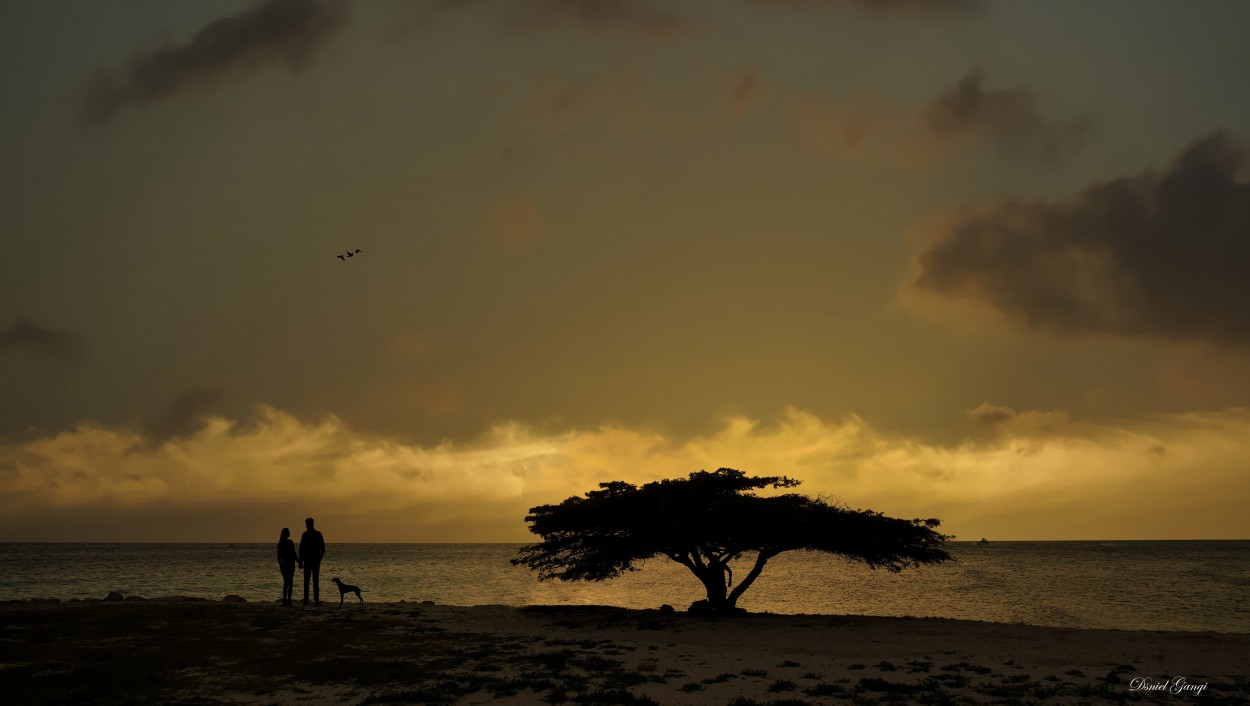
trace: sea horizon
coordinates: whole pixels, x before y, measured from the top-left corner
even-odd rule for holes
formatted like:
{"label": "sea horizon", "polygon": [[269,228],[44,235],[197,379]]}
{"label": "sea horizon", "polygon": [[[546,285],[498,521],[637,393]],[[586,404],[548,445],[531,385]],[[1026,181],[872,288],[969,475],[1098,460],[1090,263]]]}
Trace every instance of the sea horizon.
{"label": "sea horizon", "polygon": [[[951,563],[890,573],[817,552],[788,552],[774,557],[738,605],[756,613],[832,615],[844,614],[943,618],[1062,627],[1188,631],[1250,632],[1250,540],[1057,540],[1047,541],[950,542]],[[649,560],[621,577],[599,582],[540,582],[532,571],[509,563],[522,543],[344,543],[330,543],[320,574],[321,600],[337,603],[333,577],[364,588],[364,602],[432,601],[446,605],[602,605],[641,609],[670,605],[681,611],[703,596],[701,584],[684,568],[666,559]],[[111,592],[147,598],[185,596],[216,600],[235,594],[251,602],[274,602],[282,586],[271,542],[152,543],[0,543],[0,572],[25,578],[0,589],[0,600],[61,599],[101,599]],[[302,599],[303,576],[296,570],[295,598]]]}

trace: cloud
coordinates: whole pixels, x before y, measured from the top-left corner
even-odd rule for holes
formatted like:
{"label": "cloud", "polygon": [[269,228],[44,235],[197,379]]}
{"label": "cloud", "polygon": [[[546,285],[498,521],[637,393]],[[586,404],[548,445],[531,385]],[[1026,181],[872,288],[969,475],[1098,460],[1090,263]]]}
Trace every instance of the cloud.
{"label": "cloud", "polygon": [[1072,420],[1065,411],[1032,411],[1018,412],[1010,407],[984,402],[966,413],[969,417],[992,429],[999,434],[1013,437],[1021,442],[1065,434],[1072,428]]}
{"label": "cloud", "polygon": [[562,27],[570,27],[595,32],[618,31],[639,35],[666,36],[686,33],[695,26],[692,20],[670,10],[660,0],[426,0],[401,6],[401,17],[391,28],[390,35],[399,36],[434,26],[453,13],[473,12],[483,7],[492,21],[502,22],[504,30],[511,33],[550,30]]}
{"label": "cloud", "polygon": [[[753,472],[788,474],[803,481],[802,492],[837,496],[849,504],[903,516],[938,516],[948,531],[973,537],[1250,537],[1250,522],[1239,507],[1250,486],[1243,462],[1250,452],[1250,411],[1242,409],[1121,421],[1072,421],[1064,413],[1011,412],[1005,422],[1035,415],[1064,423],[1005,429],[988,440],[940,446],[878,429],[855,415],[832,421],[792,408],[770,424],[740,417],[726,419],[715,432],[682,440],[647,429],[612,426],[544,432],[519,424],[501,424],[473,443],[420,446],[360,432],[331,417],[308,423],[273,408],[260,407],[256,422],[244,428],[225,418],[211,417],[201,429],[137,456],[126,451],[146,438],[134,432],[88,425],[45,438],[0,444],[0,513],[13,518],[53,513],[69,522],[77,511],[97,518],[110,511],[140,516],[153,508],[219,508],[241,518],[282,504],[322,516],[357,517],[354,541],[393,537],[393,519],[403,517],[409,541],[420,541],[426,528],[481,525],[502,528],[500,517],[512,518],[508,535],[484,539],[524,540],[523,518],[528,508],[584,492],[609,479],[638,483],[729,465]],[[1208,523],[1214,517],[1240,518],[1216,526]],[[391,518],[369,527],[367,517]],[[1016,521],[1022,514],[1033,518],[1026,527]]]}
{"label": "cloud", "polygon": [[265,64],[286,62],[293,71],[301,68],[326,39],[342,26],[345,4],[331,0],[266,0],[239,14],[215,20],[197,31],[187,44],[162,48],[137,58],[119,75],[100,73],[94,77],[83,105],[83,116],[90,122],[106,122],[121,107],[156,102],[220,76],[249,71]]}
{"label": "cloud", "polygon": [[979,213],[957,215],[940,228],[934,240],[916,259],[918,272],[910,292],[933,299],[979,304],[1026,328],[1062,335],[1103,334],[1177,341],[1187,340],[1242,347],[1250,343],[1250,185],[1244,180],[1250,166],[1243,148],[1226,132],[1218,132],[1189,145],[1165,171],[1144,173],[1097,184],[1061,202],[1009,202]]}
{"label": "cloud", "polygon": [[206,416],[223,396],[224,390],[219,387],[209,389],[192,389],[180,395],[160,414],[148,420],[144,426],[145,435],[150,446],[159,446],[169,441],[189,437],[201,429],[206,422]]}
{"label": "cloud", "polygon": [[1088,116],[1057,125],[1042,119],[1032,92],[1026,88],[986,89],[982,87],[983,76],[979,69],[974,69],[954,86],[937,96],[922,112],[923,123],[933,138],[940,140],[967,138],[981,138],[994,141],[1005,155],[1016,157],[1034,156],[1051,162],[1081,149],[1092,124]]}
{"label": "cloud", "polygon": [[691,27],[690,21],[649,0],[522,0],[508,4],[511,25],[518,29],[535,28],[546,29],[554,26],[571,25],[597,31],[612,29],[622,29],[650,34],[664,35],[684,32]]}
{"label": "cloud", "polygon": [[846,6],[863,13],[886,16],[908,15],[929,19],[940,19],[951,17],[971,15],[981,11],[985,4],[982,0],[748,0],[751,4],[763,7],[774,7],[797,8]]}
{"label": "cloud", "polygon": [[995,425],[1009,421],[1018,416],[1013,408],[996,405],[988,402],[983,402],[975,408],[968,411],[968,415],[972,418],[987,424]]}
{"label": "cloud", "polygon": [[25,351],[33,355],[61,360],[72,360],[80,355],[82,347],[77,338],[65,333],[47,329],[25,318],[16,320],[8,329],[0,329],[0,357],[10,352]]}

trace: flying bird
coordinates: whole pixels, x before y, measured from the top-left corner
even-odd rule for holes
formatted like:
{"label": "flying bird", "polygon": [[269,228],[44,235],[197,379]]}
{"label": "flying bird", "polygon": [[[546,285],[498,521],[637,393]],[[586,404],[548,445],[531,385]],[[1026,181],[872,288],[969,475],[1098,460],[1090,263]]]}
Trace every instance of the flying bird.
{"label": "flying bird", "polygon": [[354,257],[354,255],[358,253],[362,253],[361,249],[358,248],[353,251],[349,250],[344,254],[337,255],[336,257],[341,260],[344,260],[349,257]]}

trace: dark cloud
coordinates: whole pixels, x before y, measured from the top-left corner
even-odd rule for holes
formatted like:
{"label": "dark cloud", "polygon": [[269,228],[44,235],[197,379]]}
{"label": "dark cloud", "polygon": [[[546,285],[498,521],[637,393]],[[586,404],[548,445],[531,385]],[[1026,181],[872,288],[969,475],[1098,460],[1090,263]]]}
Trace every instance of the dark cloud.
{"label": "dark cloud", "polygon": [[224,390],[220,388],[190,389],[176,398],[169,407],[159,415],[147,421],[143,428],[150,447],[156,448],[168,441],[187,437],[193,435],[203,427],[203,419],[224,396]]}
{"label": "dark cloud", "polygon": [[1152,170],[1096,185],[1063,202],[1011,202],[985,213],[964,217],[946,228],[937,243],[918,256],[919,274],[913,285],[920,291],[945,298],[978,300],[1028,328],[1062,334],[1108,334],[1244,346],[1250,343],[1250,185],[1244,180],[1250,167],[1245,150],[1222,130],[1190,145],[1161,173]]}
{"label": "dark cloud", "polygon": [[987,401],[966,412],[970,417],[985,424],[994,425],[1015,419],[1017,415],[1016,411],[1012,408],[993,404]]}
{"label": "dark cloud", "polygon": [[911,15],[926,18],[941,18],[968,15],[981,11],[984,7],[984,0],[749,0],[753,5],[779,7],[794,7],[847,6],[862,12],[883,15]]}
{"label": "dark cloud", "polygon": [[1005,154],[1012,156],[1032,156],[1051,161],[1077,150],[1081,147],[1091,127],[1091,121],[1087,116],[1062,123],[1054,123],[1044,120],[1038,111],[1033,93],[1026,88],[986,89],[982,86],[983,76],[980,69],[974,69],[954,86],[941,94],[923,110],[922,118],[928,130],[939,139],[955,137],[979,137],[994,140]]}
{"label": "dark cloud", "polygon": [[26,319],[19,319],[7,329],[0,329],[0,356],[12,351],[25,350],[37,356],[69,360],[77,357],[81,352],[81,345],[76,337],[65,333],[46,329]]}
{"label": "dark cloud", "polygon": [[107,121],[117,109],[127,105],[154,102],[223,74],[246,71],[265,64],[284,61],[294,70],[300,69],[323,41],[342,25],[344,4],[330,0],[267,0],[240,14],[215,20],[197,31],[187,44],[163,48],[135,59],[120,76],[102,73],[94,77],[83,106],[83,115],[89,122]]}
{"label": "dark cloud", "polygon": [[544,28],[561,24],[571,24],[594,30],[621,28],[659,34],[679,32],[689,29],[689,21],[648,0],[520,0],[506,5],[511,13],[511,21],[515,27],[537,27]]}
{"label": "dark cloud", "polygon": [[616,30],[647,35],[669,35],[682,33],[692,28],[692,20],[670,10],[659,0],[425,0],[402,6],[400,17],[390,30],[392,36],[401,37],[411,32],[425,30],[458,13],[482,11],[489,22],[502,22],[504,31],[513,33],[546,30],[567,26],[593,31],[607,31]]}

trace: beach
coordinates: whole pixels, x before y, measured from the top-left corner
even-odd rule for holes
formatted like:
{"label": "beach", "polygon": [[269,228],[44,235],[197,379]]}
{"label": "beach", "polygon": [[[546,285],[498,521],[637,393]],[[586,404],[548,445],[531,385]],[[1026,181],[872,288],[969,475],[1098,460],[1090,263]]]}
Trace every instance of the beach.
{"label": "beach", "polygon": [[131,598],[116,601],[16,602],[0,605],[0,691],[13,704],[718,704],[751,705],[922,703],[930,704],[1243,703],[1250,692],[1250,633],[1090,630],[927,618],[757,614],[712,620],[675,612],[591,606],[453,606],[406,602],[284,607],[270,603]]}

